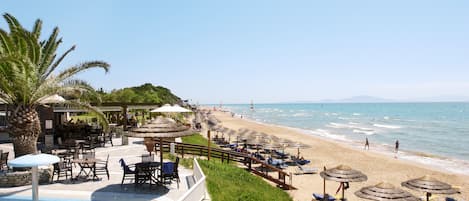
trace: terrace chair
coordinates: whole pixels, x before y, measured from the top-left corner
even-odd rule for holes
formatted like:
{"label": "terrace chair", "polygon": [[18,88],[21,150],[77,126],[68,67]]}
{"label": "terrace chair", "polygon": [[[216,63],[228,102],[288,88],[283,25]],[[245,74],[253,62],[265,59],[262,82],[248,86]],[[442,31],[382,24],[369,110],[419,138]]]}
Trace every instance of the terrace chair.
{"label": "terrace chair", "polygon": [[108,179],[108,181],[110,177],[108,168],[109,154],[108,155],[106,161],[102,162],[96,162],[95,167],[95,175],[106,174]]}
{"label": "terrace chair", "polygon": [[57,175],[57,180],[55,181],[59,181],[60,177],[64,175],[66,180],[67,180],[69,175],[71,179],[73,176],[73,171],[72,166],[69,160],[62,160],[57,163],[53,164],[53,173],[52,177],[53,179],[54,175]]}
{"label": "terrace chair", "polygon": [[175,179],[177,183],[177,188],[179,188],[179,184],[180,180],[178,173],[178,171],[179,157],[176,157],[176,161],[175,163],[171,162],[167,162],[163,163],[162,170],[163,171],[162,175],[163,179],[163,183],[166,183],[166,181],[170,181],[170,182]]}
{"label": "terrace chair", "polygon": [[[123,175],[121,185],[122,186],[125,179],[135,180],[135,176],[136,172],[135,169],[135,165],[131,164],[132,165],[127,165],[124,160],[124,159],[121,158],[119,161],[120,164],[123,170]],[[130,169],[132,166],[134,169],[135,170]]]}
{"label": "terrace chair", "polygon": [[4,170],[5,168],[8,169],[8,163],[7,165],[8,160],[9,152],[2,152],[0,155],[0,170]]}

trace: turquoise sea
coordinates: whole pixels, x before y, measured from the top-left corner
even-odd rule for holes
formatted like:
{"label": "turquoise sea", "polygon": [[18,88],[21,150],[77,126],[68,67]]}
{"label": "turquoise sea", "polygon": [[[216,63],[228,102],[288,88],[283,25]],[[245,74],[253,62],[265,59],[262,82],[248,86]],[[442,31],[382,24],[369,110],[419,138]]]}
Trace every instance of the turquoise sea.
{"label": "turquoise sea", "polygon": [[386,154],[393,155],[394,142],[399,139],[400,149],[399,158],[415,161],[447,171],[469,175],[469,103],[327,103],[323,104],[317,103],[309,103],[305,104],[255,104],[252,111],[249,104],[242,104],[224,105],[223,107],[233,112],[237,116],[263,123],[273,124],[301,129],[305,133],[348,144],[362,150],[366,136],[373,150]]}

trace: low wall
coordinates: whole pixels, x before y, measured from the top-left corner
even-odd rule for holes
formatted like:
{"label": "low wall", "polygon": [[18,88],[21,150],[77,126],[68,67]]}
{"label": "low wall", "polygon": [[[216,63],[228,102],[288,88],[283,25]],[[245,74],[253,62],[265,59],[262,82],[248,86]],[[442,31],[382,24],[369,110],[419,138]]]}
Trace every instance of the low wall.
{"label": "low wall", "polygon": [[193,176],[196,182],[182,197],[177,200],[180,201],[197,201],[204,200],[207,191],[206,188],[206,182],[205,184],[206,177],[199,165],[197,161],[198,160],[194,158],[193,167]]}
{"label": "low wall", "polygon": [[[11,171],[0,171],[0,187],[14,187],[27,185],[31,185],[32,178],[31,173],[31,171],[18,171],[14,172],[10,170]],[[38,172],[39,176],[39,183],[42,184],[50,183],[52,178],[52,171],[53,171],[52,167],[50,168],[39,168]]]}

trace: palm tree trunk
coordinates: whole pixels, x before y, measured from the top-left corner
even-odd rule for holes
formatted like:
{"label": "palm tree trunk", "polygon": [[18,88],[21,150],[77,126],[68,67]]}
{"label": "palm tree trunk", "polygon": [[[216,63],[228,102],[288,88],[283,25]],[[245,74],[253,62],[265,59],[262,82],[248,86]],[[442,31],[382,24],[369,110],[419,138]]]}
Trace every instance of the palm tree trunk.
{"label": "palm tree trunk", "polygon": [[37,149],[37,144],[38,137],[41,131],[40,123],[38,114],[35,107],[30,105],[18,105],[12,115],[9,119],[9,129],[10,137],[13,143],[15,155],[17,157],[28,154],[36,153]]}

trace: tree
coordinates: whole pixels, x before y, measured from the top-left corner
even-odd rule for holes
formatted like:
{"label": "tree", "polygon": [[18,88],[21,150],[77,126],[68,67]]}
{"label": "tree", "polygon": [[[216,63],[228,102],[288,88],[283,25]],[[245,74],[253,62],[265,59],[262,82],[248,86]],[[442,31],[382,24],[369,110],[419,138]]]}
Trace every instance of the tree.
{"label": "tree", "polygon": [[[108,72],[110,65],[102,61],[96,61],[84,62],[64,69],[59,72],[58,68],[66,56],[76,48],[73,46],[58,57],[56,50],[63,41],[58,36],[59,31],[58,26],[54,28],[51,35],[45,40],[40,40],[42,21],[37,19],[31,32],[22,27],[18,20],[7,12],[3,16],[7,23],[9,28],[9,32],[0,28],[0,99],[13,107],[12,114],[8,121],[9,133],[13,143],[16,157],[31,153],[35,153],[37,149],[36,144],[39,135],[41,131],[39,118],[36,110],[39,105],[42,105],[41,99],[56,94],[64,95],[66,97],[79,97],[83,95],[91,96],[97,92],[85,81],[74,78],[75,75],[92,68],[101,68]],[[97,114],[103,122],[107,122],[102,114],[96,109],[92,107],[79,99],[66,101],[66,104],[80,106],[88,109]]]}

